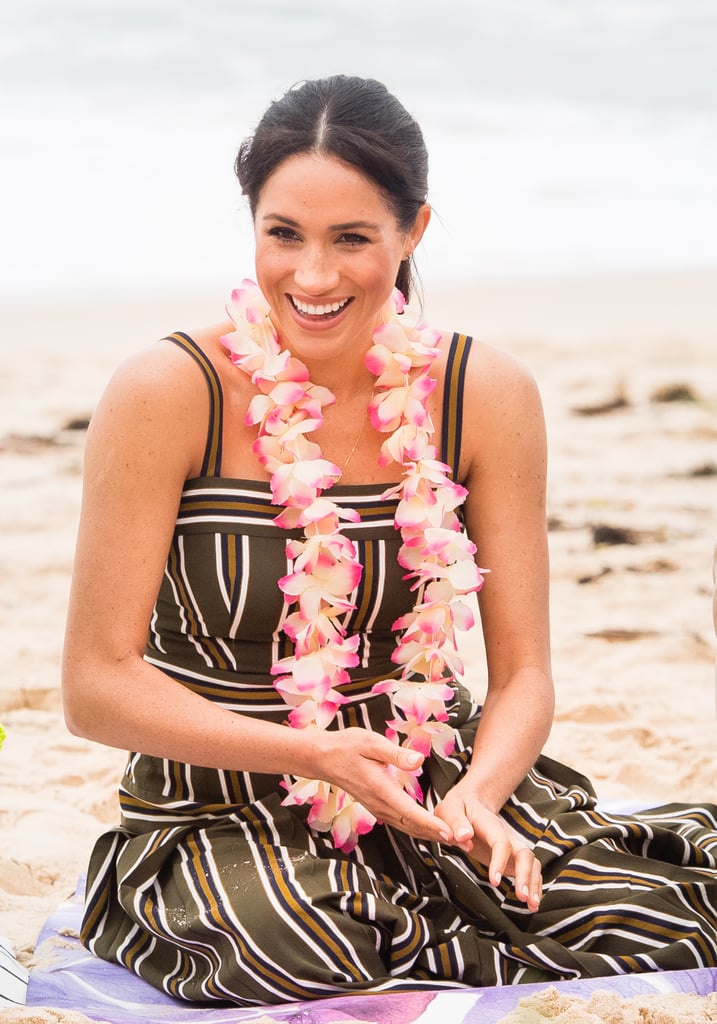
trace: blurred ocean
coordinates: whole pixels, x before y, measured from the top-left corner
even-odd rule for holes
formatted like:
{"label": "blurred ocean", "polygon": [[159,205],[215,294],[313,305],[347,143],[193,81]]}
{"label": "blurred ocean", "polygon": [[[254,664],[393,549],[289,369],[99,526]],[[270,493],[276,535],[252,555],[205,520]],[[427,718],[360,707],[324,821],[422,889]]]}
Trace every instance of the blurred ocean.
{"label": "blurred ocean", "polygon": [[235,149],[270,101],[298,80],[342,71],[383,79],[422,123],[431,156],[431,199],[437,212],[419,264],[425,282],[488,276],[716,267],[717,261],[717,5],[714,0],[221,0],[3,0],[0,12],[0,232],[0,298],[91,296],[181,289],[227,289],[251,269],[251,224],[232,171]]}

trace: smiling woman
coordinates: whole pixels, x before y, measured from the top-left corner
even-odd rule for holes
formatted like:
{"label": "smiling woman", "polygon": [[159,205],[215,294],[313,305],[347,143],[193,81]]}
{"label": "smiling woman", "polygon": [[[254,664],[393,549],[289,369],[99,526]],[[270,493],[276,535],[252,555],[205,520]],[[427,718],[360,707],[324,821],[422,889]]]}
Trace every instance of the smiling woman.
{"label": "smiling woman", "polygon": [[[587,779],[541,755],[553,713],[549,634],[545,432],[540,399],[532,377],[512,358],[464,335],[430,329],[405,307],[414,250],[429,224],[425,149],[418,124],[380,82],[342,76],[303,84],[272,105],[237,159],[237,172],[254,217],[257,283],[246,278],[227,306],[229,318],[188,335],[179,331],[119,368],[95,414],[87,438],[84,496],[66,637],[63,680],[66,718],[73,731],[131,751],[120,789],[122,824],[99,838],[90,861],[82,938],[89,949],[183,1000],[253,1005],[368,991],[488,985],[717,965],[717,823],[715,807],[667,807],[632,818],[602,814]],[[479,708],[464,682],[455,631],[476,628],[468,596],[477,593],[487,662],[486,700]]]}

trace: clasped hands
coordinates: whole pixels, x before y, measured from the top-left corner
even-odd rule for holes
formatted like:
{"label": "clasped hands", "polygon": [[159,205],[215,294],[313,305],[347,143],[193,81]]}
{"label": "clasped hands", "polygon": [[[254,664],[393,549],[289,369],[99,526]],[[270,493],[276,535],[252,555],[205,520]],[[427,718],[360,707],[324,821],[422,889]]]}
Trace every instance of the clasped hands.
{"label": "clasped hands", "polygon": [[327,732],[323,735],[334,748],[332,752],[324,751],[332,771],[322,771],[321,776],[339,785],[357,799],[381,822],[414,837],[456,846],[478,863],[487,866],[491,884],[497,887],[505,877],[513,879],[517,898],[532,912],[538,911],[542,895],[542,867],[530,846],[506,821],[483,804],[466,776],[459,780],[432,813],[409,796],[397,780],[391,766],[403,771],[414,771],[422,765],[423,757],[416,752],[399,747],[380,735],[364,729],[351,728],[337,732]]}

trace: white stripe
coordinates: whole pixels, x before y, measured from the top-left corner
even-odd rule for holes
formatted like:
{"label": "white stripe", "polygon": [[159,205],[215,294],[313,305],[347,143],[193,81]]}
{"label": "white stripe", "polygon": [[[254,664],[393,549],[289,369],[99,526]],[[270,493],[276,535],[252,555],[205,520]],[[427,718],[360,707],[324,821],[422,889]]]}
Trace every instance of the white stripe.
{"label": "white stripe", "polygon": [[688,942],[687,937],[680,937],[686,926],[690,924],[689,920],[666,913],[662,910],[651,910],[640,906],[635,929],[611,923],[600,924],[595,920],[603,911],[613,915],[620,913],[628,920],[636,917],[636,909],[631,903],[612,903],[608,906],[582,907],[553,925],[542,928],[541,935],[546,936],[557,935],[575,925],[589,925],[589,929],[582,939],[570,945],[569,949],[579,949],[593,941],[595,936],[615,935],[631,939],[656,948],[662,948],[667,944],[664,937],[655,937],[649,933],[650,924],[670,926],[674,926],[679,938],[671,941],[678,941],[682,944]]}
{"label": "white stripe", "polygon": [[[183,631],[189,641],[203,658],[209,667],[213,667],[212,662],[205,653],[190,632],[185,607],[181,600],[175,583],[169,570],[169,559],[165,571],[165,575],[169,582],[174,596],[175,604],[178,610]],[[185,585],[195,611],[204,626],[202,618],[198,611],[197,604],[187,578],[184,560],[184,539],[181,535],[177,537],[178,543],[180,570],[182,580]],[[209,635],[205,627],[205,635]]]}
{"label": "white stripe", "polygon": [[161,653],[166,654],[166,651],[162,645],[161,641],[161,637],[156,627],[157,622],[159,615],[157,606],[155,604],[150,622],[150,631],[153,642],[153,644]]}
{"label": "white stripe", "polygon": [[236,613],[229,630],[229,635],[232,639],[236,638],[239,626],[246,604],[250,573],[249,554],[249,539],[247,535],[241,535],[241,558],[244,569],[240,575],[241,581]]}
{"label": "white stripe", "polygon": [[[599,877],[609,873],[611,877],[615,876],[624,880],[621,884],[627,887],[637,889],[648,888],[653,889],[657,886],[665,885],[666,880],[664,875],[652,873],[641,869],[635,870],[628,867],[622,868],[617,860],[607,868],[601,865],[596,866],[595,862],[588,859],[577,856],[571,859],[569,866],[569,870],[583,870],[590,875],[591,879],[567,881],[562,883],[560,874],[555,880],[549,884],[551,891],[575,891],[605,888],[614,888],[617,882],[608,880],[601,882]],[[642,881],[655,883],[649,886],[631,885],[627,880],[631,878],[633,882]]]}
{"label": "white stripe", "polygon": [[[282,641],[283,637],[283,625],[290,612],[290,605],[284,599],[278,622],[272,633],[271,662],[272,667],[279,659],[279,645]],[[293,560],[286,555],[285,575],[289,575],[293,570]]]}
{"label": "white stripe", "polygon": [[[210,635],[189,581],[185,563],[185,550],[184,537],[180,535],[178,539],[179,560],[182,579],[192,608],[198,620],[203,636],[209,637]],[[209,667],[215,667],[211,658],[205,651],[201,642],[187,629],[186,636]]]}
{"label": "white stripe", "polygon": [[371,647],[370,634],[379,609],[383,603],[386,581],[386,545],[384,540],[380,540],[377,546],[377,564],[374,569],[376,595],[373,602],[373,612],[362,633],[363,654],[361,663],[361,667],[365,669],[369,667]]}
{"label": "white stripe", "polygon": [[[181,953],[189,954],[196,960],[202,959],[206,962],[209,976],[201,986],[208,998],[216,998],[216,994],[211,997],[208,982],[212,982],[230,998],[234,993],[222,986],[216,974],[222,965],[216,949],[211,943],[201,942],[197,939],[183,940],[170,926],[166,908],[160,890],[152,885],[155,898],[155,910],[167,934],[162,933],[160,937],[164,942],[170,941],[167,936],[171,936],[178,948],[174,973],[169,973],[163,978],[162,986],[169,996],[173,994],[171,990],[173,980],[182,970]],[[136,963],[136,969],[151,953],[158,940],[153,935],[149,950],[138,957]],[[187,988],[192,978],[188,976],[179,987],[181,991]],[[204,906],[200,903],[198,907],[199,918],[203,917]],[[198,974],[198,967],[193,967],[194,974]],[[179,855],[184,856],[182,850]]]}
{"label": "white stripe", "polygon": [[[551,969],[562,978],[577,978],[581,975],[579,970],[566,968],[564,964],[559,963],[548,956],[533,944],[529,943],[523,951],[527,956],[531,954],[530,966],[533,966],[532,956],[536,958],[538,962]],[[497,977],[502,977],[504,972],[500,969],[515,963],[515,952],[504,943],[498,943],[493,947],[494,967]],[[614,973],[621,973],[616,967]],[[609,957],[603,957],[607,962]],[[541,931],[541,935],[546,933]]]}
{"label": "white stripe", "polygon": [[215,562],[216,576],[219,589],[222,598],[227,612],[230,612],[231,608],[230,596],[226,586],[225,575],[223,571],[224,564],[224,560],[222,552],[222,540],[223,536],[219,531],[215,535]]}
{"label": "white stripe", "polygon": [[[193,894],[198,915],[208,932],[214,932],[222,935],[234,949],[236,965],[242,965],[247,973],[264,987],[266,991],[282,999],[286,999],[286,992],[272,984],[269,980],[254,973],[248,966],[245,958],[242,954],[240,945],[235,936],[240,936],[257,960],[271,966],[279,976],[290,982],[294,981],[293,976],[285,970],[256,943],[254,939],[246,930],[234,912],[233,899],[221,883],[221,874],[212,855],[211,844],[201,842],[211,866],[210,876],[213,884],[221,894],[221,912],[231,921],[234,931],[211,920],[206,911],[204,894],[198,890],[188,866],[190,858],[186,850],[180,847],[182,863],[182,876],[189,889]],[[220,961],[213,979],[216,985],[231,996],[235,995],[236,987],[228,989],[220,980],[222,969],[225,965],[222,961],[215,946],[210,943],[199,943],[194,939],[191,946],[205,946],[215,953],[214,959]],[[231,978],[231,965],[226,965],[230,967],[229,976]],[[198,844],[202,840],[197,836]]]}
{"label": "white stripe", "polygon": [[[702,912],[699,917],[704,920],[705,916],[714,923],[713,933],[717,934],[717,905],[709,898],[707,888],[705,883],[693,883],[694,888],[700,892],[704,906],[708,908],[712,918]],[[685,906],[689,912],[691,918],[695,915],[695,907],[687,898],[682,886],[677,885],[673,887],[679,899]]]}
{"label": "white stripe", "polygon": [[[116,832],[109,850],[95,874],[93,885],[87,889],[85,899],[85,907],[95,900],[97,892],[105,887],[108,876],[112,876],[112,866],[114,865],[117,848],[124,839]],[[103,914],[97,919],[94,929],[94,934],[87,944],[88,949],[96,955],[96,942],[103,935],[112,902],[108,900]]]}
{"label": "white stripe", "polygon": [[[184,489],[183,496],[189,500],[195,497],[206,498],[219,496],[223,497],[230,496],[234,498],[260,500],[269,498],[271,494],[270,483],[262,481],[255,481],[256,487],[217,486],[211,487],[188,487]],[[347,506],[354,507],[380,504],[380,497],[372,490],[368,492],[352,492],[340,493],[335,503],[341,507]]]}
{"label": "white stripe", "polygon": [[162,796],[168,797],[173,787],[173,780],[169,769],[170,767],[170,763],[168,759],[162,759],[162,770],[164,781],[161,792]]}
{"label": "white stripe", "polygon": [[[237,663],[233,653],[226,643],[224,638],[215,638],[215,642],[224,654],[225,658],[229,665],[231,671],[236,672],[237,670]],[[223,669],[220,671],[227,671]]]}
{"label": "white stripe", "polygon": [[[138,812],[134,812],[129,809],[124,810],[123,816],[128,821],[157,822],[157,829],[167,827],[171,825],[167,818],[171,816],[171,810],[179,809],[180,813],[176,816],[174,827],[187,827],[186,800],[178,800],[155,806],[155,814],[145,808]],[[241,824],[241,819],[234,814],[223,811],[208,811],[204,813],[193,813],[190,820],[192,824],[213,823],[219,822],[223,823],[230,822]],[[184,808],[184,813],[180,812]]]}
{"label": "white stripe", "polygon": [[[310,933],[316,926],[313,920],[319,920],[329,934],[336,934],[336,926],[332,917],[314,905],[313,901],[300,884],[296,876],[295,866],[285,846],[279,846],[280,837],[272,821],[262,818],[262,824],[272,832],[277,858],[281,854],[282,876],[286,878],[300,905],[311,906],[314,913],[306,931],[298,929],[294,918],[281,909],[275,896],[268,885],[264,884],[264,896],[273,907],[278,917],[284,920],[297,939],[314,952],[321,961],[338,973],[342,973],[346,981],[350,983],[354,981],[340,962],[325,950],[312,938]],[[338,944],[345,948],[354,965],[358,968],[363,978],[367,980],[371,979],[371,972],[361,961],[359,950],[349,942],[345,935],[341,935],[342,941]],[[259,850],[254,847],[253,851],[257,872],[262,879],[267,877],[259,860]],[[327,876],[327,884],[331,880]]]}
{"label": "white stripe", "polygon": [[[198,968],[195,960],[192,960],[190,969],[186,976],[180,981],[176,988],[176,992],[186,999],[191,997],[191,991],[190,986],[198,974]],[[182,971],[181,952],[178,948],[175,969],[165,978],[164,982],[165,990],[167,990],[169,981],[174,979]],[[212,998],[209,993],[207,980],[206,979],[200,983],[200,987],[206,993],[208,998]]]}
{"label": "white stripe", "polygon": [[[182,515],[178,520],[180,526],[202,524],[208,522],[220,524],[234,524],[257,527],[257,514],[238,514],[230,515],[221,513],[216,510],[207,510],[207,513],[193,516]],[[373,519],[369,522],[347,522],[342,525],[342,533],[359,533],[363,530],[381,527],[393,527],[394,518],[391,514],[387,516]],[[273,519],[268,518],[263,525],[269,526],[273,525]]]}

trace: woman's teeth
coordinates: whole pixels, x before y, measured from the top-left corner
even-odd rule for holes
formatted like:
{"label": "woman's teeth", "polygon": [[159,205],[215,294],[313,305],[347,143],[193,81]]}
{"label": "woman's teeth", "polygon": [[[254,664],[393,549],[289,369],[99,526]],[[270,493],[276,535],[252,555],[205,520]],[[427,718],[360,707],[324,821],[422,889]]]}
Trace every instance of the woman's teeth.
{"label": "woman's teeth", "polygon": [[346,306],[350,300],[348,299],[342,301],[325,304],[314,305],[305,303],[292,297],[291,300],[295,308],[303,315],[319,317],[330,315],[334,315]]}

